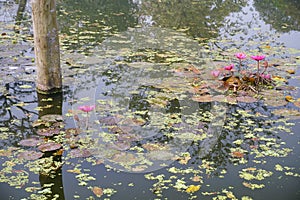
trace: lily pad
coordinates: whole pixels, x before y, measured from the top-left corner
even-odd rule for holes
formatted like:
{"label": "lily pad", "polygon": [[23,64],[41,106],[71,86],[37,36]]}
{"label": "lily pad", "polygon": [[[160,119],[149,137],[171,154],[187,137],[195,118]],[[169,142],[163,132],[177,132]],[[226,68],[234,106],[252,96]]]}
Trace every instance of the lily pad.
{"label": "lily pad", "polygon": [[269,106],[273,106],[275,107],[279,106],[283,106],[287,104],[288,103],[285,99],[285,96],[282,91],[272,90],[267,90],[269,91],[264,91],[260,94],[262,94],[264,98],[264,103]]}
{"label": "lily pad", "polygon": [[259,101],[255,98],[250,96],[239,96],[238,98],[237,96],[237,101],[240,102],[249,103],[253,103]]}
{"label": "lily pad", "polygon": [[113,116],[107,116],[109,117],[105,117],[99,120],[99,122],[104,124],[107,125],[112,126],[110,125],[115,125],[122,120],[117,117]]}
{"label": "lily pad", "polygon": [[44,141],[43,139],[37,138],[28,138],[30,139],[25,139],[20,141],[19,144],[19,145],[24,146],[31,147],[35,147],[43,143]]}
{"label": "lily pad", "polygon": [[192,99],[193,101],[202,102],[210,102],[214,101],[213,96],[211,95],[205,95],[203,96],[193,96]]}
{"label": "lily pad", "polygon": [[46,128],[42,129],[39,129],[37,132],[37,134],[42,136],[46,136],[50,137],[51,136],[58,135],[60,131],[60,129],[58,128]]}
{"label": "lily pad", "polygon": [[75,136],[79,135],[81,131],[80,130],[79,128],[69,128],[65,130],[66,137],[69,138],[73,135],[74,136]]}
{"label": "lily pad", "polygon": [[137,161],[137,157],[134,154],[125,152],[121,152],[119,153],[114,155],[112,159],[112,161],[113,161],[122,165],[126,165],[133,164]]}
{"label": "lily pad", "polygon": [[149,159],[154,160],[163,160],[161,161],[173,160],[174,158],[174,154],[169,151],[164,151],[164,150],[162,151],[149,151],[151,152],[147,153],[147,157],[149,157]]}
{"label": "lily pad", "polygon": [[119,134],[117,137],[118,140],[121,141],[126,141],[128,142],[137,141],[141,138],[137,136],[132,134],[126,133],[128,134]]}
{"label": "lily pad", "polygon": [[47,142],[49,143],[45,143],[39,146],[38,149],[43,152],[47,152],[57,150],[61,148],[62,146],[61,144],[53,142]]}
{"label": "lily pad", "polygon": [[128,150],[131,146],[130,142],[126,141],[117,141],[113,143],[114,144],[109,145],[109,147],[117,150],[122,151]]}
{"label": "lily pad", "polygon": [[300,117],[300,112],[298,110],[283,108],[281,109],[277,109],[272,112],[273,114],[283,116],[290,119],[299,119]]}
{"label": "lily pad", "polygon": [[76,149],[72,149],[70,152],[71,157],[74,158],[83,158],[90,157],[92,155],[90,151],[87,149],[82,149],[78,148]]}
{"label": "lily pad", "polygon": [[50,115],[45,115],[41,117],[41,120],[49,122],[54,122],[63,121],[63,119],[62,115],[52,114],[48,114]]}
{"label": "lily pad", "polygon": [[18,154],[18,158],[21,159],[30,160],[34,160],[38,159],[42,157],[44,153],[40,152],[39,152],[28,150],[29,151],[25,151]]}

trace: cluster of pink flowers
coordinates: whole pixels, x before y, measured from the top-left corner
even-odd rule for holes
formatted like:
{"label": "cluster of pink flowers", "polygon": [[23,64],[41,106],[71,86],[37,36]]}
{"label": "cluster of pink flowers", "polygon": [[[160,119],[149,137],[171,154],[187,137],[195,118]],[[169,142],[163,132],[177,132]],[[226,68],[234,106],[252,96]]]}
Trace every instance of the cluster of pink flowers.
{"label": "cluster of pink flowers", "polygon": [[[260,73],[260,68],[259,63],[260,61],[265,59],[266,56],[262,55],[253,55],[255,56],[250,56],[253,60],[257,61],[257,77],[260,77],[266,79],[271,79],[271,75],[269,74],[264,74],[265,70],[266,72],[266,66],[262,73]],[[244,53],[240,52],[238,53],[236,53],[235,56],[238,60],[239,58],[239,69],[241,69],[242,64],[242,60],[246,59],[247,57],[248,56]],[[230,71],[232,76],[233,74],[234,68],[234,64],[229,64],[231,65],[224,66],[224,70],[226,71]],[[217,77],[222,74],[222,70],[215,70],[210,73],[215,77]],[[225,74],[226,76],[226,73]]]}

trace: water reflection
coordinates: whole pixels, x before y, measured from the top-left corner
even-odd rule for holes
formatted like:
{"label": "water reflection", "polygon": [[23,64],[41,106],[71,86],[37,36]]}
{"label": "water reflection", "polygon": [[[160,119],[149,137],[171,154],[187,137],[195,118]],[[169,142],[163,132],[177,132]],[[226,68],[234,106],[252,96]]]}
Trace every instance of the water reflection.
{"label": "water reflection", "polygon": [[[52,200],[50,199],[65,200],[64,194],[64,190],[62,172],[62,154],[59,150],[57,151],[46,152],[44,158],[49,158],[48,162],[49,162],[51,159],[52,163],[47,163],[43,164],[54,168],[53,170],[47,171],[48,169],[43,170],[43,167],[41,167],[39,175],[39,179],[40,183],[42,189],[45,190],[49,189],[50,191],[47,196],[47,199]],[[38,94],[38,106],[44,109],[40,109],[38,115],[40,119],[47,116],[59,116],[63,118],[62,112],[63,98],[63,93],[55,93],[57,94],[48,95]],[[64,126],[62,122],[55,122],[49,127],[55,127],[54,123],[61,123],[57,128],[62,131]],[[53,139],[53,137],[45,137],[49,139]]]}
{"label": "water reflection", "polygon": [[281,4],[276,1],[277,0],[264,1],[254,0],[254,4],[255,8],[260,14],[260,15],[265,22],[266,24],[270,24],[276,31],[282,32],[299,31],[300,29],[300,19],[299,12],[300,6],[299,1],[295,0],[289,0],[283,1],[285,2]]}
{"label": "water reflection", "polygon": [[195,38],[214,38],[220,35],[218,29],[224,25],[224,17],[228,16],[230,13],[239,11],[244,5],[245,7],[247,1],[240,1],[237,4],[236,1],[228,0],[222,1],[215,0],[199,1],[187,0],[183,1],[179,0],[168,0],[159,2],[150,0],[151,1],[143,1],[139,11],[140,15],[151,16],[156,25],[161,27],[172,28],[176,30],[180,30],[185,32],[189,35]]}

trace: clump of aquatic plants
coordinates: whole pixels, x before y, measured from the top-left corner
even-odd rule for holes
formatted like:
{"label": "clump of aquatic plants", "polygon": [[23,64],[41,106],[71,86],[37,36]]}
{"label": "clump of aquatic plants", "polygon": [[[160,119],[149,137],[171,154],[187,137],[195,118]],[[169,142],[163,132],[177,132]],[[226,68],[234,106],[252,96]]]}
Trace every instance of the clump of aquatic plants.
{"label": "clump of aquatic plants", "polygon": [[256,55],[250,56],[251,59],[257,62],[257,67],[255,72],[252,68],[254,68],[243,64],[243,59],[244,61],[247,57],[246,53],[235,53],[235,57],[239,60],[238,68],[233,64],[228,65],[221,69],[218,69],[211,72],[212,75],[222,81],[225,88],[230,89],[236,92],[240,90],[248,91],[250,90],[256,93],[258,93],[261,88],[267,86],[273,86],[274,84],[271,74],[267,73],[267,69],[270,67],[267,61],[264,61],[261,66],[261,62],[267,57],[263,55]]}

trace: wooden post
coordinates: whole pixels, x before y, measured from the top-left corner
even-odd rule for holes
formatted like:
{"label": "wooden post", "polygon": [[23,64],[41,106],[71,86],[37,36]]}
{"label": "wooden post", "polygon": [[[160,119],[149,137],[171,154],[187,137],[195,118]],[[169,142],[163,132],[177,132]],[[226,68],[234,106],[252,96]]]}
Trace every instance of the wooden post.
{"label": "wooden post", "polygon": [[36,87],[38,92],[41,93],[48,94],[57,92],[61,92],[62,84],[62,78],[60,64],[60,58],[59,41],[57,24],[56,17],[56,5],[55,0],[31,0],[32,8],[33,25],[34,33],[34,37],[35,57],[37,68],[37,76]]}

